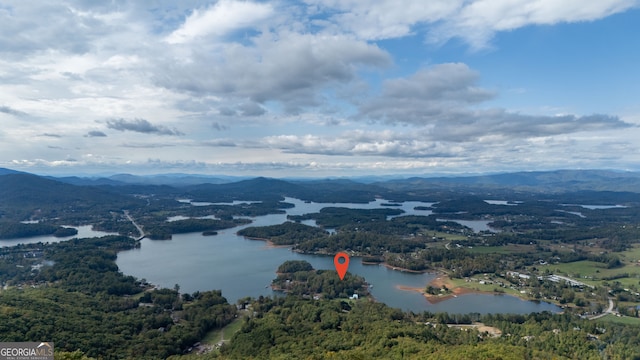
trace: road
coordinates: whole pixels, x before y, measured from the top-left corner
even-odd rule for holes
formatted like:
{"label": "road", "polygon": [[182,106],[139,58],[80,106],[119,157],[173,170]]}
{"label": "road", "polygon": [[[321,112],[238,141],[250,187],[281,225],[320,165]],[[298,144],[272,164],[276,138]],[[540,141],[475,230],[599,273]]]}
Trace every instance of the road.
{"label": "road", "polygon": [[141,226],[136,223],[130,215],[128,211],[129,210],[124,210],[124,214],[131,223],[135,226],[139,233],[139,237],[135,240],[139,241],[141,240],[146,236]]}
{"label": "road", "polygon": [[611,298],[609,298],[609,305],[607,309],[602,313],[589,318],[591,320],[595,320],[607,315],[608,314],[614,314],[613,310],[614,304],[613,299]]}

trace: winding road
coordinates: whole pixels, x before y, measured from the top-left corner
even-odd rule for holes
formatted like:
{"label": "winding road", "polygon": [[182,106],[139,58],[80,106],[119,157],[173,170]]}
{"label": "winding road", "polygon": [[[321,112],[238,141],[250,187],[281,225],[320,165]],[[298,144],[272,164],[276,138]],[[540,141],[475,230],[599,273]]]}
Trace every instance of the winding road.
{"label": "winding road", "polygon": [[607,309],[602,313],[589,318],[591,320],[595,320],[607,315],[608,314],[614,314],[613,310],[614,304],[613,299],[611,298],[609,298],[609,305]]}

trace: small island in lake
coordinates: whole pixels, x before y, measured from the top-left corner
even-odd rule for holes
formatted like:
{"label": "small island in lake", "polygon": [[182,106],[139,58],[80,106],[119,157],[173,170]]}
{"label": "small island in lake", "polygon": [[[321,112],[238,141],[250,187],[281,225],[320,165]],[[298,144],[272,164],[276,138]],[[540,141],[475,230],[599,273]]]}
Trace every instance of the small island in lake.
{"label": "small island in lake", "polygon": [[347,273],[342,281],[339,279],[338,275],[335,271],[327,270],[315,270],[309,262],[302,260],[289,260],[280,265],[277,270],[277,277],[272,282],[271,286],[274,291],[278,291],[293,295],[316,299],[323,298],[327,299],[340,298],[345,298],[358,299],[369,295],[367,284],[364,278],[353,274]]}

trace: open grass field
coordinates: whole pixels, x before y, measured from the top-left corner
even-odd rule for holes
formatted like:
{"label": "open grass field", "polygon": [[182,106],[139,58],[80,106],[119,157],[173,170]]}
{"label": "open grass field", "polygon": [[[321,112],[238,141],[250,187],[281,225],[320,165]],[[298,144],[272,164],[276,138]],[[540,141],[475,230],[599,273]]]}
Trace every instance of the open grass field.
{"label": "open grass field", "polygon": [[627,263],[621,267],[612,269],[608,269],[603,264],[591,261],[577,261],[577,262],[558,264],[549,265],[549,269],[554,273],[567,274],[571,277],[589,284],[595,285],[600,283],[605,280],[597,280],[585,279],[585,277],[592,277],[595,279],[600,279],[626,273],[629,274],[629,278],[623,278],[612,280],[613,281],[617,281],[624,285],[628,286],[633,284],[637,286],[640,279],[640,266],[636,263]]}
{"label": "open grass field", "polygon": [[612,314],[609,314],[605,316],[597,320],[597,321],[601,322],[618,323],[618,324],[635,325],[640,326],[640,318],[629,317],[625,316],[618,317]]}
{"label": "open grass field", "polygon": [[623,252],[617,253],[616,254],[620,255],[623,260],[624,261],[632,263],[638,263],[640,260],[640,246],[637,246]]}
{"label": "open grass field", "polygon": [[483,292],[494,292],[494,289],[498,289],[506,294],[520,296],[521,294],[516,290],[508,288],[501,288],[497,283],[487,284],[480,284],[479,281],[481,280],[485,280],[483,275],[477,275],[471,278],[472,280],[468,282],[464,279],[451,278],[447,278],[447,283],[455,287],[460,287],[472,290]]}
{"label": "open grass field", "polygon": [[618,274],[627,273],[632,277],[635,276],[640,277],[640,266],[636,264],[626,264],[623,266],[618,268],[608,269],[603,264],[590,261],[577,261],[577,262],[558,264],[548,265],[552,269],[567,273],[573,274],[574,276],[579,274],[581,278],[585,276],[591,276],[599,278],[613,276]]}
{"label": "open grass field", "polygon": [[448,242],[451,241],[455,241],[466,240],[467,238],[465,235],[448,233],[442,232],[428,231],[424,231],[425,236],[443,238]]}
{"label": "open grass field", "polygon": [[221,340],[228,341],[233,337],[233,335],[241,329],[245,315],[241,315],[229,324],[221,329],[217,329],[209,332],[202,341],[203,344],[214,345],[220,342]]}
{"label": "open grass field", "polygon": [[612,282],[619,282],[623,288],[630,288],[632,285],[637,287],[640,286],[640,278],[636,277],[631,277],[627,278],[622,278],[609,281]]}
{"label": "open grass field", "polygon": [[511,244],[504,246],[475,246],[472,248],[467,248],[466,250],[472,253],[481,254],[488,254],[492,253],[503,254],[519,253],[530,252],[534,251],[534,247],[530,245]]}

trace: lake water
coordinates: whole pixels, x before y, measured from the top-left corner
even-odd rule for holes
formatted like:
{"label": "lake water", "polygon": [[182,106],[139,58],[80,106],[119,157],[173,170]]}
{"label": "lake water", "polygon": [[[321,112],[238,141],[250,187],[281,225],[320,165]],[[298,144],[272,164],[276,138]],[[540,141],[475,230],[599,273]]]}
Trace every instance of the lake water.
{"label": "lake water", "polygon": [[586,216],[580,212],[568,211],[561,210],[557,210],[555,211],[562,212],[575,215],[580,217],[581,218],[586,218]]}
{"label": "lake water", "polygon": [[613,208],[626,208],[626,206],[620,205],[595,205],[575,204],[561,204],[559,205],[566,206],[577,206],[592,210],[615,209]]}
{"label": "lake water", "polygon": [[99,237],[109,235],[117,235],[117,233],[113,233],[100,231],[91,230],[92,225],[85,225],[81,226],[64,226],[77,229],[79,234],[65,237],[56,237],[52,235],[37,236],[33,237],[14,239],[0,239],[0,247],[5,247],[14,246],[20,244],[28,244],[41,242],[44,243],[54,243],[69,240],[75,238],[82,238]]}
{"label": "lake water", "polygon": [[447,219],[435,219],[438,221],[444,222],[448,221],[455,222],[461,225],[471,228],[475,232],[487,231],[494,232],[498,232],[498,230],[492,228],[488,225],[492,220],[469,220]]}
{"label": "lake water", "polygon": [[[285,221],[287,215],[299,215],[316,212],[326,206],[338,206],[352,208],[381,208],[385,200],[379,200],[366,204],[333,204],[307,203],[287,197],[286,202],[293,203],[296,207],[286,210],[288,214],[274,214],[252,218],[254,223],[220,231],[217,236],[203,236],[199,233],[177,234],[167,241],[142,240],[142,247],[118,253],[117,264],[123,273],[141,278],[163,287],[171,288],[178,283],[182,292],[188,292],[221,289],[224,296],[232,303],[243,297],[272,296],[273,292],[269,286],[275,275],[276,268],[286,260],[307,260],[316,269],[334,269],[333,257],[300,254],[283,247],[269,247],[265,242],[246,239],[236,235],[237,231],[248,226],[261,226],[279,224]],[[558,307],[549,303],[524,301],[515,297],[485,294],[468,294],[432,305],[419,293],[397,289],[398,285],[423,288],[434,278],[434,274],[417,274],[392,270],[379,265],[363,265],[359,258],[351,258],[349,272],[365,277],[372,286],[371,293],[376,299],[391,306],[416,312],[422,311],[460,313],[476,312],[483,313],[525,313],[545,311],[561,311]],[[414,206],[430,206],[429,203],[410,202],[398,207],[410,214],[423,215],[429,210],[414,210]]]}
{"label": "lake water", "polygon": [[517,206],[517,205],[522,202],[517,201],[513,201],[501,200],[484,200],[484,202],[485,202],[492,205],[496,205],[513,206]]}

